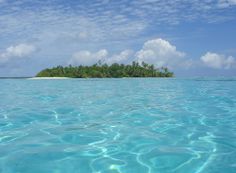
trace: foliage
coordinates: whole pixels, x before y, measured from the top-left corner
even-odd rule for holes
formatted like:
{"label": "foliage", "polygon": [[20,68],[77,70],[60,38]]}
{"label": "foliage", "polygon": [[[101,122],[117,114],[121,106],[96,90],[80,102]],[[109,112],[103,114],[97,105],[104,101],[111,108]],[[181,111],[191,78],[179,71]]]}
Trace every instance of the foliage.
{"label": "foliage", "polygon": [[132,64],[131,65],[127,65],[115,63],[110,65],[105,64],[101,64],[100,62],[90,66],[72,66],[70,65],[66,67],[60,66],[59,66],[52,68],[43,70],[36,75],[38,77],[62,77],[83,78],[111,78],[132,77],[173,77],[173,73],[169,71],[166,67],[159,68],[155,68],[154,65],[150,65],[144,62],[143,61],[140,65],[138,62],[132,62]]}

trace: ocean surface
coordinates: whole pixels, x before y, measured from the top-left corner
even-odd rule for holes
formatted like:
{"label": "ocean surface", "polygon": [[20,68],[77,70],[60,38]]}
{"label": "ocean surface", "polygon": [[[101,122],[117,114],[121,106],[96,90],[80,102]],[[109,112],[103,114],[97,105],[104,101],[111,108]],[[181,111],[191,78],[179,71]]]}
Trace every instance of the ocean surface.
{"label": "ocean surface", "polygon": [[0,173],[236,173],[236,79],[219,78],[211,79],[204,78],[184,79],[166,79],[154,78],[132,79],[126,78],[124,79],[80,79],[48,80],[0,79]]}

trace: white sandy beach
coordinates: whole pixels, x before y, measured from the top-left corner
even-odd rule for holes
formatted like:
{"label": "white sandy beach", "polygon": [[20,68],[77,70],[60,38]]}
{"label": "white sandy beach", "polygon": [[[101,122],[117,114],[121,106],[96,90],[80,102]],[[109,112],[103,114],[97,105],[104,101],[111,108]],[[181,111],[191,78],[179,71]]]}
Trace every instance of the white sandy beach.
{"label": "white sandy beach", "polygon": [[33,78],[28,78],[28,80],[57,80],[68,79],[72,79],[68,77],[31,77]]}

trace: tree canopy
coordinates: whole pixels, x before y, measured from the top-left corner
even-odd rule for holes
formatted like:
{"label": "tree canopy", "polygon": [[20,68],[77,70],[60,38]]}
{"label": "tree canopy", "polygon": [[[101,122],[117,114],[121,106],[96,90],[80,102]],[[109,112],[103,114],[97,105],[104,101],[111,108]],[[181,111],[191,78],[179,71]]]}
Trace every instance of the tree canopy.
{"label": "tree canopy", "polygon": [[173,77],[174,74],[167,69],[169,68],[163,67],[159,68],[155,68],[155,66],[151,64],[151,65],[144,62],[140,63],[136,62],[132,62],[132,64],[128,65],[121,64],[115,63],[110,65],[106,64],[101,64],[103,63],[99,62],[91,66],[72,66],[70,65],[65,67],[61,66],[45,69],[40,72],[35,76],[38,77],[61,77],[82,78],[111,78],[132,77]]}

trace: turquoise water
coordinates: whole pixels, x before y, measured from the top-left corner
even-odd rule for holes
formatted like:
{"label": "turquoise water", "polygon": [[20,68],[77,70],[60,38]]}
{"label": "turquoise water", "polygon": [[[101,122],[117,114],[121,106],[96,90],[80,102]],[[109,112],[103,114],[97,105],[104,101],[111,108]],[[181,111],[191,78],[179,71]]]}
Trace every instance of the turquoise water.
{"label": "turquoise water", "polygon": [[232,79],[108,79],[86,79],[48,80],[5,79],[0,81],[0,173],[7,173],[236,173],[236,80]]}

